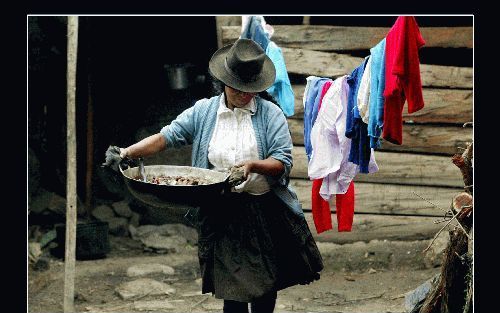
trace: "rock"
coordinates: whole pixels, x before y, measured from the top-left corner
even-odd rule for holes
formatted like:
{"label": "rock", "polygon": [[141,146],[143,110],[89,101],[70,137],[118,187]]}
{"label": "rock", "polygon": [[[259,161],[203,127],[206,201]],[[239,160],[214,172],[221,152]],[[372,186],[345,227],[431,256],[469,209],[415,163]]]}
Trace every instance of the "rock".
{"label": "rock", "polygon": [[132,217],[133,213],[129,206],[128,201],[124,200],[122,201],[116,202],[112,204],[112,207],[115,213],[119,216],[128,218]]}
{"label": "rock", "polygon": [[162,310],[167,310],[173,309],[175,308],[174,304],[167,300],[152,300],[150,301],[134,301],[133,305],[135,310],[143,311]]}
{"label": "rock", "polygon": [[39,242],[41,248],[43,248],[48,244],[57,238],[57,233],[55,229],[53,229],[49,231],[42,236]]}
{"label": "rock", "polygon": [[369,275],[370,274],[378,273],[377,272],[375,269],[371,268],[368,270]]}
{"label": "rock", "polygon": [[44,189],[41,189],[39,193],[31,198],[30,199],[29,206],[29,210],[35,213],[40,214],[40,213],[48,208],[48,205],[53,194]]}
{"label": "rock", "polygon": [[175,293],[175,289],[164,283],[159,282],[155,280],[146,278],[142,278],[130,282],[126,282],[119,285],[115,290],[120,297],[124,300],[127,300],[148,295],[148,296],[165,295],[169,295]]}
{"label": "rock", "polygon": [[[48,191],[42,188],[40,188],[38,193],[31,198],[29,205],[29,209],[33,212],[39,214],[46,210],[48,210],[56,214],[65,216],[66,212],[66,199],[63,197],[53,192]],[[86,214],[86,210],[81,200],[77,197],[77,213],[79,216],[83,216]]]}
{"label": "rock", "polygon": [[161,273],[169,275],[173,275],[176,271],[171,267],[166,265],[154,263],[152,264],[138,264],[128,268],[127,271],[127,276],[131,277],[142,276],[154,273]]}
{"label": "rock", "polygon": [[129,220],[130,225],[135,226],[133,227],[138,227],[140,225],[140,221],[141,217],[140,214],[136,213],[137,212],[132,212],[132,215]]}
{"label": "rock", "polygon": [[114,218],[109,218],[106,220],[109,224],[109,233],[118,236],[128,236],[129,234],[128,225],[128,221],[126,218],[122,217],[112,217]]}
{"label": "rock", "polygon": [[432,278],[428,280],[414,290],[409,292],[405,295],[405,308],[406,312],[418,312],[421,306],[425,300],[432,287],[437,281],[439,277],[439,273]]}
{"label": "rock", "polygon": [[140,226],[136,228],[135,237],[139,239],[140,238],[144,238],[148,236],[153,233],[156,233],[163,236],[177,236],[184,237],[189,243],[193,245],[197,243],[198,235],[196,229],[187,226],[183,224],[178,223],[178,224],[151,225],[146,225]]}
{"label": "rock", "polygon": [[110,219],[115,217],[115,214],[113,210],[107,205],[100,205],[92,210],[92,215],[98,219],[102,221],[107,221]]}
{"label": "rock", "polygon": [[42,254],[42,252],[40,244],[36,242],[29,242],[28,246],[29,256],[29,261],[33,264],[35,264],[41,256]]}
{"label": "rock", "polygon": [[433,268],[441,266],[443,259],[444,255],[444,251],[445,251],[449,243],[449,233],[446,231],[442,231],[439,235],[429,249],[425,253],[423,259],[426,268]]}
{"label": "rock", "polygon": [[176,252],[182,250],[188,241],[184,237],[178,236],[163,236],[157,233],[153,233],[148,236],[144,238],[140,238],[140,241],[147,247],[159,250],[166,250],[170,252]]}
{"label": "rock", "polygon": [[49,269],[50,268],[49,261],[47,258],[41,257],[33,264],[33,270],[38,271],[45,271]]}

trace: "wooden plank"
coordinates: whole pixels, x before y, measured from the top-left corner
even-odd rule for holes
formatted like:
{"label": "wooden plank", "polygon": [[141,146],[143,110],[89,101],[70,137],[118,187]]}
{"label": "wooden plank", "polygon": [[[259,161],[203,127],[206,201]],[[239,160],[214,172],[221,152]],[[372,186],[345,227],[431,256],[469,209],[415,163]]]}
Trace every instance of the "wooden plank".
{"label": "wooden plank", "polygon": [[63,306],[64,312],[74,312],[75,263],[76,241],[77,204],[76,157],[76,127],[75,123],[76,107],[76,82],[78,35],[78,16],[69,16],[67,24],[67,122],[67,175],[66,198],[66,222],[65,245],[64,297]]}
{"label": "wooden plank", "polygon": [[[377,44],[386,36],[390,28],[388,27],[354,27],[319,25],[273,25],[274,31],[272,39],[279,47],[294,48],[300,48],[312,50],[329,51],[335,51],[358,50],[369,49]],[[420,27],[421,33],[426,42],[424,49],[429,47],[452,48],[473,48],[473,27]],[[222,27],[222,31],[223,43],[228,44],[234,42],[239,36],[241,31],[241,27]]]}
{"label": "wooden plank", "polygon": [[[409,185],[379,184],[359,182],[355,182],[355,212],[360,213],[380,214],[409,215],[444,216],[444,212],[419,197],[420,196],[430,201],[439,207],[445,210],[449,209],[453,197],[463,191],[463,188],[455,188],[433,187]],[[299,199],[304,209],[311,209],[311,192],[312,182],[305,179],[291,179],[290,184],[296,192]],[[332,213],[336,213],[335,199],[334,195],[330,201],[330,206]]]}
{"label": "wooden plank", "polygon": [[[472,103],[473,97],[473,90],[451,89],[445,89],[423,88],[423,96],[425,104],[423,109],[409,115],[405,109],[403,112],[403,121],[412,121],[416,123],[438,123],[462,125],[467,122],[472,121],[473,117],[473,107]],[[295,97],[295,114],[289,118],[298,119],[302,119],[304,110],[303,103],[303,98],[305,85],[292,85]]]}
{"label": "wooden plank", "polygon": [[431,240],[443,225],[439,224],[433,224],[437,217],[407,216],[393,216],[362,214],[355,214],[351,232],[338,232],[337,227],[336,216],[332,215],[333,229],[322,233],[318,235],[315,227],[311,213],[305,212],[305,217],[311,232],[316,241],[321,242],[330,242],[340,244],[354,243],[359,241],[368,242],[372,240],[409,241],[420,240]]}
{"label": "wooden plank", "polygon": [[[286,63],[287,71],[290,73],[310,76],[311,75],[325,77],[335,78],[349,73],[362,63],[364,58],[357,57],[353,57],[349,55],[330,52],[324,52],[292,48],[282,48],[283,55]],[[422,86],[427,87],[467,88],[472,90],[472,85],[473,69],[469,67],[458,67],[422,64],[420,66]]]}
{"label": "wooden plank", "polygon": [[223,38],[223,32],[222,28],[227,27],[233,27],[235,30],[238,29],[238,34],[234,40],[233,39],[233,43],[239,36],[240,31],[241,33],[241,16],[216,16],[216,28],[217,40],[218,48],[220,48],[224,45],[225,45]]}
{"label": "wooden plank", "polygon": [[[452,162],[450,156],[442,156],[404,153],[396,153],[375,151],[375,157],[379,168],[379,172],[368,174],[358,174],[355,178],[355,182],[368,182],[394,184],[430,186],[455,187],[460,188],[464,187],[462,176],[460,171]],[[307,172],[308,166],[307,157],[303,146],[294,146],[292,151],[293,163],[293,167],[289,177],[293,178],[309,179]]]}
{"label": "wooden plank", "polygon": [[[396,145],[382,140],[382,145],[379,151],[398,151],[435,154],[451,155],[462,152],[459,148],[465,148],[468,142],[472,141],[472,129],[459,126],[439,126],[431,125],[403,124],[403,145]],[[292,136],[293,145],[304,145],[303,120],[293,119],[288,119],[288,123]]]}

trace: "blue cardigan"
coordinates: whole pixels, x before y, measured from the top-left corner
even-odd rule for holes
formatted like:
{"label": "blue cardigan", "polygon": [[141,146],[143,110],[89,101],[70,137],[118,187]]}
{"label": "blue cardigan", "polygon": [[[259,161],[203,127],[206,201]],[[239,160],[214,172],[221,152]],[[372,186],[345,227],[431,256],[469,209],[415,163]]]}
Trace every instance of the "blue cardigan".
{"label": "blue cardigan", "polygon": [[[264,159],[271,157],[282,162],[286,171],[278,178],[266,176],[273,191],[293,212],[300,216],[304,216],[301,206],[296,194],[289,185],[289,176],[293,163],[291,151],[293,146],[287,121],[281,109],[273,103],[256,96],[256,112],[251,118],[257,142],[259,158]],[[208,99],[204,98],[198,101],[191,107],[182,112],[177,118],[168,125],[162,128],[160,132],[166,140],[168,147],[177,147],[192,144],[192,167],[209,168],[208,151],[208,146],[214,130],[221,94]]]}

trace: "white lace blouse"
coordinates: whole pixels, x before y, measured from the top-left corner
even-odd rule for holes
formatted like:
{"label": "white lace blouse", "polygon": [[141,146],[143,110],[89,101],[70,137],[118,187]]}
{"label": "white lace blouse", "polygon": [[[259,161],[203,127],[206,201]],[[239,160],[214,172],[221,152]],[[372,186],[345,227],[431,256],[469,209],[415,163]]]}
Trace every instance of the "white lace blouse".
{"label": "white lace blouse", "polygon": [[[225,95],[222,94],[217,114],[216,124],[208,148],[208,159],[214,170],[221,171],[227,171],[233,166],[241,162],[253,159],[259,159],[255,132],[252,124],[251,117],[255,113],[256,107],[254,98],[244,107],[231,110],[225,105]],[[248,179],[241,184],[234,187],[232,192],[247,192],[251,194],[258,195],[268,192],[270,188],[265,176],[255,173],[250,173]]]}

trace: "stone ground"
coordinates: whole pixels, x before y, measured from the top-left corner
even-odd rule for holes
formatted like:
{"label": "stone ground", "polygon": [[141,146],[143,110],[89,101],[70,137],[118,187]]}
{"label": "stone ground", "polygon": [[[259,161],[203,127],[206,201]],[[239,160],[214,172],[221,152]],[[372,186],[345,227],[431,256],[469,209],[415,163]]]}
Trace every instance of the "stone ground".
{"label": "stone ground", "polygon": [[[279,292],[275,312],[358,312],[362,313],[405,312],[405,294],[412,291],[440,271],[439,267],[429,266],[422,252],[431,240],[402,241],[373,240],[367,243],[361,242],[340,245],[326,242],[317,242],[326,264],[320,280],[308,285],[291,287]],[[222,301],[211,296],[201,294],[200,279],[196,246],[187,243],[175,252],[161,254],[145,250],[141,242],[128,237],[110,236],[111,251],[106,258],[97,260],[76,261],[75,296],[75,308],[79,312],[222,312]],[[49,262],[49,268],[43,271],[36,271],[30,266],[28,272],[28,298],[29,312],[63,312],[64,264],[61,260],[47,255]],[[137,267],[142,264],[153,265],[150,274],[146,273],[147,265],[139,267],[146,271],[141,274]],[[135,284],[136,290],[132,285],[125,291],[126,283]]]}

